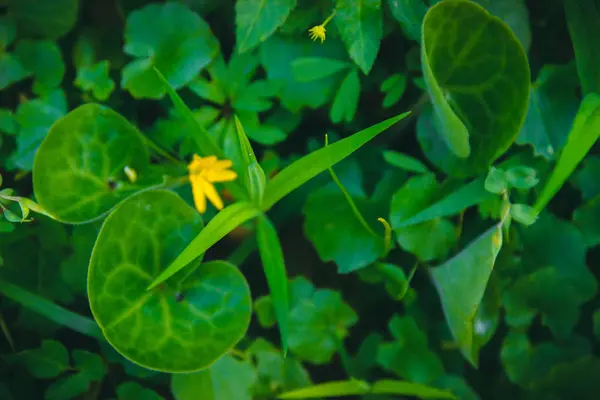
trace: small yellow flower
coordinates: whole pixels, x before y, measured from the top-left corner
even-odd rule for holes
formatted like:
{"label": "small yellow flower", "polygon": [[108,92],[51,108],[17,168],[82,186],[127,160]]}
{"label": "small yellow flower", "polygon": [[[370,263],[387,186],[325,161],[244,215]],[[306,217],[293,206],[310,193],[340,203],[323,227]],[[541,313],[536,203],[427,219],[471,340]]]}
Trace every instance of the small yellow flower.
{"label": "small yellow flower", "polygon": [[322,44],[323,43],[326,37],[326,30],[324,25],[313,26],[309,31],[310,35],[310,37],[314,42],[318,39],[320,39]]}
{"label": "small yellow flower", "polygon": [[233,181],[237,177],[237,173],[228,169],[232,167],[232,161],[228,160],[217,160],[216,156],[200,157],[194,154],[192,162],[188,166],[189,178],[192,188],[193,196],[196,209],[202,214],[206,211],[206,198],[220,211],[223,207],[223,202],[213,184],[213,183]]}
{"label": "small yellow flower", "polygon": [[334,16],[336,11],[334,10],[330,16],[320,25],[315,26],[309,29],[309,35],[312,40],[315,41],[320,38],[322,44],[326,38],[326,26],[331,20]]}

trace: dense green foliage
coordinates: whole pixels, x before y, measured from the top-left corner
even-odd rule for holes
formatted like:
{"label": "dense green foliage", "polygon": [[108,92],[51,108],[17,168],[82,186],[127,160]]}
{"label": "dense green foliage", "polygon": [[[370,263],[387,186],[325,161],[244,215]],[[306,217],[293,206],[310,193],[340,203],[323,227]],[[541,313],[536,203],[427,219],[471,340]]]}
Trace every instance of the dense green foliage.
{"label": "dense green foliage", "polygon": [[600,260],[600,158],[595,144],[600,134],[600,0],[235,0],[0,0],[0,358],[0,399],[232,400],[293,399],[346,397],[367,400],[402,398],[445,399],[596,399],[600,390],[600,301],[595,266]]}

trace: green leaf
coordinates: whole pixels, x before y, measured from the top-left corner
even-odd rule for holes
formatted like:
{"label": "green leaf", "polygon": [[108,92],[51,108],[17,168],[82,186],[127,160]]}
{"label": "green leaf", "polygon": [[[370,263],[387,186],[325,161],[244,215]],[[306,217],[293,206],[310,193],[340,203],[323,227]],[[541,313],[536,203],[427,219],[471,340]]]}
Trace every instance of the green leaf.
{"label": "green leaf", "polygon": [[63,36],[70,31],[75,24],[79,13],[79,0],[8,0],[8,12],[16,22],[18,30],[20,36],[37,37],[42,36],[51,39],[57,39]]}
{"label": "green leaf", "polygon": [[537,219],[537,215],[533,209],[533,208],[528,205],[524,204],[513,204],[510,209],[511,217],[516,221],[520,223],[528,226],[533,224]]}
{"label": "green leaf", "polygon": [[315,398],[332,397],[357,396],[367,394],[370,390],[370,386],[366,381],[354,380],[329,382],[315,385],[314,386],[298,389],[281,394],[276,398],[281,399],[298,399]]}
{"label": "green leaf", "polygon": [[172,375],[171,384],[171,389],[175,400],[196,400],[200,398],[204,400],[252,400],[251,390],[257,378],[256,373],[252,365],[246,362],[239,361],[230,356],[226,355],[219,359],[208,369],[198,372],[190,374],[176,374]]}
{"label": "green leaf", "polygon": [[[162,179],[149,172],[149,156],[144,139],[140,132],[124,118],[111,109],[97,104],[86,104],[77,108],[55,123],[42,143],[36,155],[33,171],[33,180],[35,195],[40,205],[56,218],[66,223],[81,223],[91,221],[104,215],[123,199],[145,188],[161,183]],[[126,166],[136,171],[139,178],[134,184],[130,183],[124,172]]]}
{"label": "green leaf", "polygon": [[[526,114],[529,95],[529,68],[524,50],[508,26],[499,19],[490,15],[486,10],[471,1],[461,0],[451,0],[438,3],[430,8],[423,22],[422,66],[427,87],[435,112],[433,123],[434,128],[443,139],[437,144],[439,152],[446,154],[452,175],[473,175],[488,169],[489,165],[507,150],[517,137]],[[429,159],[436,158],[426,149],[434,144],[425,144],[422,137],[421,142]],[[497,48],[493,54],[480,49]]]}
{"label": "green leaf", "polygon": [[13,42],[16,37],[16,28],[15,23],[13,19],[3,15],[0,19],[0,49],[5,50]]}
{"label": "green leaf", "polygon": [[[415,224],[410,221],[416,216],[415,221],[423,220],[418,215],[425,210],[429,210],[440,194],[440,188],[432,173],[413,177],[394,194],[390,208],[390,223],[396,235],[396,239],[400,247],[409,252],[416,255],[421,261],[428,261],[445,258],[457,241],[455,225],[449,221],[438,216],[431,218],[426,217],[424,221]],[[406,220],[410,222],[407,225]]]}
{"label": "green leaf", "polygon": [[351,136],[338,141],[326,147],[320,149],[299,159],[281,171],[271,180],[267,184],[262,206],[263,210],[268,210],[276,203],[288,194],[311,179],[351,154],[380,133],[409,115],[411,113],[404,113],[386,120],[363,130]]}
{"label": "green leaf", "polygon": [[543,157],[548,160],[554,159],[562,149],[566,142],[568,134],[577,113],[580,101],[577,97],[577,89],[579,82],[574,62],[562,66],[551,65],[543,66],[536,80],[531,86],[528,112],[523,126],[516,142],[520,144],[531,144],[535,154]]}
{"label": "green leaf", "polygon": [[541,212],[559,190],[594,144],[600,135],[600,99],[600,95],[594,94],[590,94],[584,98],[582,102],[568,137],[567,142],[557,163],[536,202],[534,208],[537,213]]}
{"label": "green leaf", "polygon": [[453,395],[450,391],[442,390],[416,383],[403,381],[385,380],[380,380],[373,384],[371,393],[376,394],[386,394],[415,397],[423,399],[456,399],[457,397]]}
{"label": "green leaf", "polygon": [[277,0],[268,2],[261,0],[238,0],[235,7],[236,13],[236,42],[237,50],[241,53],[251,50],[271,36],[286,20],[292,10],[296,7],[297,0]]}
{"label": "green leaf", "polygon": [[106,338],[116,350],[130,360],[147,368],[168,372],[192,372],[208,367],[241,339],[247,330],[251,313],[251,301],[248,285],[237,268],[225,262],[217,261],[201,264],[172,284],[166,283],[152,290],[146,290],[165,265],[169,265],[173,260],[202,228],[202,222],[198,214],[174,193],[161,190],[141,192],[121,203],[104,222],[93,251],[88,274],[88,293],[91,309]]}
{"label": "green leaf", "polygon": [[330,76],[350,67],[352,66],[347,62],[325,57],[301,57],[294,60],[291,64],[293,77],[299,82],[310,82],[322,79]]}
{"label": "green leaf", "polygon": [[119,385],[116,390],[117,394],[117,400],[128,400],[132,399],[145,400],[163,400],[163,397],[159,396],[156,392],[150,389],[145,388],[136,382],[127,382]]}
{"label": "green leaf", "polygon": [[211,62],[219,50],[219,44],[212,33],[208,24],[197,14],[189,10],[185,5],[174,2],[163,4],[151,4],[130,13],[126,19],[124,52],[138,58],[124,67],[120,86],[129,91],[134,98],[143,98],[160,99],[165,95],[166,90],[153,68],[154,66],[164,75],[171,86],[176,90],[181,88],[193,80],[201,69]]}
{"label": "green leaf", "polygon": [[600,339],[600,310],[596,310],[593,314],[593,328],[594,336],[597,338],[595,339]]}
{"label": "green leaf", "polygon": [[309,374],[299,361],[290,355],[284,356],[280,350],[262,338],[259,338],[250,345],[248,352],[256,361],[255,363],[258,376],[258,382],[254,389],[255,397],[263,398],[267,398],[283,390],[290,390],[308,386],[312,383]]}
{"label": "green leaf", "polygon": [[336,14],[334,19],[341,37],[351,58],[361,69],[366,75],[370,72],[380,47],[383,31],[383,19],[381,5],[381,0],[360,0],[356,1],[348,0],[336,0]]}
{"label": "green leaf", "polygon": [[421,162],[417,159],[396,151],[388,150],[383,152],[383,157],[389,164],[402,169],[413,172],[420,173],[428,173],[429,171],[427,167]]}
{"label": "green leaf", "polygon": [[430,270],[431,276],[439,294],[446,319],[454,338],[458,343],[460,349],[465,358],[472,364],[476,366],[478,362],[478,352],[477,343],[473,341],[474,329],[474,319],[482,300],[497,256],[502,246],[502,224],[497,224],[473,241],[457,255],[440,266]]}
{"label": "green leaf", "polygon": [[339,86],[339,79],[335,74],[310,82],[300,82],[294,78],[293,65],[295,60],[310,57],[315,57],[342,60],[346,61],[347,57],[342,44],[338,41],[327,40],[322,44],[317,45],[309,39],[305,32],[302,37],[290,37],[274,35],[260,46],[260,60],[266,71],[269,81],[278,86],[278,96],[283,106],[295,114],[304,107],[318,108],[329,102],[332,95]]}
{"label": "green leaf", "polygon": [[32,73],[34,77],[33,91],[37,94],[42,95],[60,86],[65,72],[65,68],[59,48],[53,41],[36,41],[24,39],[18,42],[15,48],[14,54],[18,57],[23,67]]}
{"label": "green leaf", "polygon": [[66,99],[61,91],[57,91],[47,97],[32,100],[22,103],[17,110],[16,115],[16,119],[20,128],[17,135],[17,150],[12,155],[10,159],[10,163],[15,165],[17,168],[28,171],[32,170],[34,163],[34,159],[40,145],[49,132],[52,125],[67,113]]}
{"label": "green leaf", "polygon": [[582,168],[577,172],[573,174],[571,181],[581,192],[582,197],[584,201],[590,200],[600,194],[600,180],[596,178],[600,175],[600,157],[593,155],[589,155],[582,161]]}
{"label": "green leaf", "polygon": [[446,217],[458,214],[468,208],[481,203],[493,197],[486,190],[480,178],[462,186],[442,199],[407,219],[396,222],[395,227],[400,228],[429,221],[437,218]]}
{"label": "green leaf", "polygon": [[387,263],[377,262],[370,266],[364,269],[360,270],[359,275],[365,281],[371,283],[376,283],[383,282],[388,293],[394,300],[400,300],[404,298],[409,288],[409,279],[401,267]]}
{"label": "green leaf", "polygon": [[268,328],[272,327],[277,323],[277,319],[271,298],[267,296],[261,296],[255,300],[253,305],[255,313],[258,319],[259,324],[263,327]]}
{"label": "green leaf", "polygon": [[44,340],[39,349],[28,350],[11,357],[25,364],[29,372],[37,379],[44,379],[55,378],[70,367],[69,356],[67,350],[60,342],[52,340]]}
{"label": "green leaf", "polygon": [[484,183],[484,187],[486,191],[495,194],[502,194],[507,191],[508,187],[507,177],[505,171],[499,168],[491,167],[489,172]]}
{"label": "green leaf", "polygon": [[574,49],[576,62],[583,93],[585,95],[593,93],[600,93],[600,75],[599,71],[600,63],[600,57],[594,44],[588,38],[600,36],[600,3],[596,0],[578,0],[565,2],[565,11],[568,29]]}
{"label": "green leaf", "polygon": [[387,0],[393,18],[398,22],[405,36],[410,39],[421,42],[422,30],[422,22],[427,11],[427,7],[422,0]]}
{"label": "green leaf", "polygon": [[246,222],[260,215],[261,211],[251,204],[242,202],[237,202],[221,210],[202,230],[179,254],[160,275],[153,280],[149,288],[152,289],[168,279],[187,266],[199,257],[213,245],[236,228]]}
{"label": "green leaf", "polygon": [[407,76],[400,74],[394,74],[382,82],[380,88],[382,92],[386,93],[385,97],[382,104],[384,108],[388,108],[392,106],[398,102],[401,98],[406,90],[407,82]]}
{"label": "green leaf", "polygon": [[13,135],[16,134],[19,128],[18,122],[10,109],[0,108],[0,131],[9,135]]}
{"label": "green leaf", "polygon": [[110,62],[106,60],[93,64],[80,66],[77,70],[77,75],[74,84],[83,91],[90,92],[97,99],[101,101],[106,101],[115,88],[115,82],[109,77]]}
{"label": "green leaf", "polygon": [[258,218],[256,235],[258,248],[269,288],[270,295],[277,319],[280,331],[282,346],[284,354],[287,353],[288,345],[288,338],[289,326],[288,322],[289,308],[288,283],[287,279],[283,253],[276,229],[273,225],[266,217]]}
{"label": "green leaf", "polygon": [[357,110],[360,93],[360,82],[357,69],[353,68],[348,73],[342,82],[336,95],[330,111],[330,118],[333,123],[337,124],[343,121],[348,122],[353,120]]}
{"label": "green leaf", "polygon": [[573,222],[580,230],[584,237],[587,246],[592,247],[600,244],[600,197],[595,197],[593,199],[576,209],[573,215]]}
{"label": "green leaf", "polygon": [[81,350],[74,350],[72,354],[77,372],[73,375],[61,378],[50,385],[45,394],[45,399],[50,400],[54,400],[71,399],[87,391],[91,382],[99,382],[103,379],[107,372],[106,366],[102,358],[96,354]]}
{"label": "green leaf", "polygon": [[358,317],[351,307],[344,302],[339,292],[326,289],[316,289],[306,278],[299,276],[289,282],[290,311],[289,318],[289,350],[300,359],[316,364],[327,364],[338,349],[340,344],[348,334],[348,329],[357,322]]}
{"label": "green leaf", "polygon": [[537,173],[535,169],[525,166],[517,166],[507,169],[505,176],[507,182],[511,187],[522,190],[527,190],[532,188],[536,186],[539,181],[537,177]]}
{"label": "green leaf", "polygon": [[379,348],[377,358],[378,362],[385,370],[390,371],[412,382],[419,383],[428,383],[440,376],[444,371],[443,365],[438,357],[429,347],[425,333],[418,327],[415,320],[411,316],[401,317],[394,315],[389,324],[389,328],[395,342],[383,343]]}
{"label": "green leaf", "polygon": [[524,49],[528,52],[531,42],[531,30],[529,21],[528,8],[525,0],[474,0],[479,4],[485,8],[491,14],[501,19],[509,26],[521,43]]}

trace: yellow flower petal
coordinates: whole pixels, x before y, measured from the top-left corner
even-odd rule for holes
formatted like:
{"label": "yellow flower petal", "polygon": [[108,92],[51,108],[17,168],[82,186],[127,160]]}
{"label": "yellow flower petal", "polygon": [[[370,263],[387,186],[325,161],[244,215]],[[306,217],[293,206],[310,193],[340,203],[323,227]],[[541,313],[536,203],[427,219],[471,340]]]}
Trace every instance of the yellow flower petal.
{"label": "yellow flower petal", "polygon": [[200,181],[202,188],[203,192],[210,202],[214,205],[216,209],[221,210],[224,206],[223,202],[220,197],[214,186],[209,182],[205,180]]}
{"label": "yellow flower petal", "polygon": [[194,179],[190,179],[190,183],[191,183],[194,202],[196,208],[198,212],[202,214],[206,212],[206,199],[202,184],[203,180],[196,178]]}
{"label": "yellow flower petal", "polygon": [[232,181],[237,178],[237,174],[234,171],[226,170],[217,171],[213,170],[204,171],[203,176],[208,182],[227,182]]}

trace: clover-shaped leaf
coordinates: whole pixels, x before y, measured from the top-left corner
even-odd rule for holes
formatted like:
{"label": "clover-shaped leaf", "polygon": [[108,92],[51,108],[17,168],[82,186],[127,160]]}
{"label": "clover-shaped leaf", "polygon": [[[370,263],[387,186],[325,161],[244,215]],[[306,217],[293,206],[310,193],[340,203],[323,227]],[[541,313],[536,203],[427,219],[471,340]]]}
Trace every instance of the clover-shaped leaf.
{"label": "clover-shaped leaf", "polygon": [[[79,107],[54,124],[38,150],[35,160],[33,174],[34,191],[39,204],[56,218],[66,223],[81,223],[93,220],[103,215],[126,197],[149,186],[158,184],[163,179],[149,173],[149,156],[144,139],[136,128],[124,118],[109,108],[95,104],[87,104]],[[128,180],[124,171],[125,167],[135,170],[139,179],[133,183]]]}
{"label": "clover-shaped leaf", "polygon": [[88,293],[91,309],[106,338],[114,348],[131,361],[151,369],[175,373],[197,371],[210,365],[240,340],[248,328],[251,312],[251,301],[248,285],[238,269],[229,263],[218,261],[187,267],[192,269],[150,290],[146,290],[161,270],[170,264],[202,228],[202,221],[198,213],[174,193],[163,190],[140,192],[120,204],[104,222],[93,251],[88,274]]}
{"label": "clover-shaped leaf", "polygon": [[174,2],[163,4],[151,4],[128,15],[125,31],[125,42],[124,51],[137,59],[128,64],[123,70],[121,86],[129,91],[133,97],[159,99],[165,95],[166,89],[152,67],[156,67],[166,78],[174,89],[179,89],[191,81],[218,53],[219,44],[206,22],[197,14],[188,9],[185,5]]}
{"label": "clover-shaped leaf", "polygon": [[525,51],[509,27],[498,18],[491,15],[481,6],[466,0],[446,0],[431,7],[425,17],[423,27],[422,66],[427,89],[434,109],[433,124],[437,134],[432,137],[420,137],[421,144],[430,160],[438,165],[445,159],[449,162],[445,170],[452,175],[469,176],[485,171],[494,160],[504,153],[517,137],[525,117],[529,97],[530,73]]}

